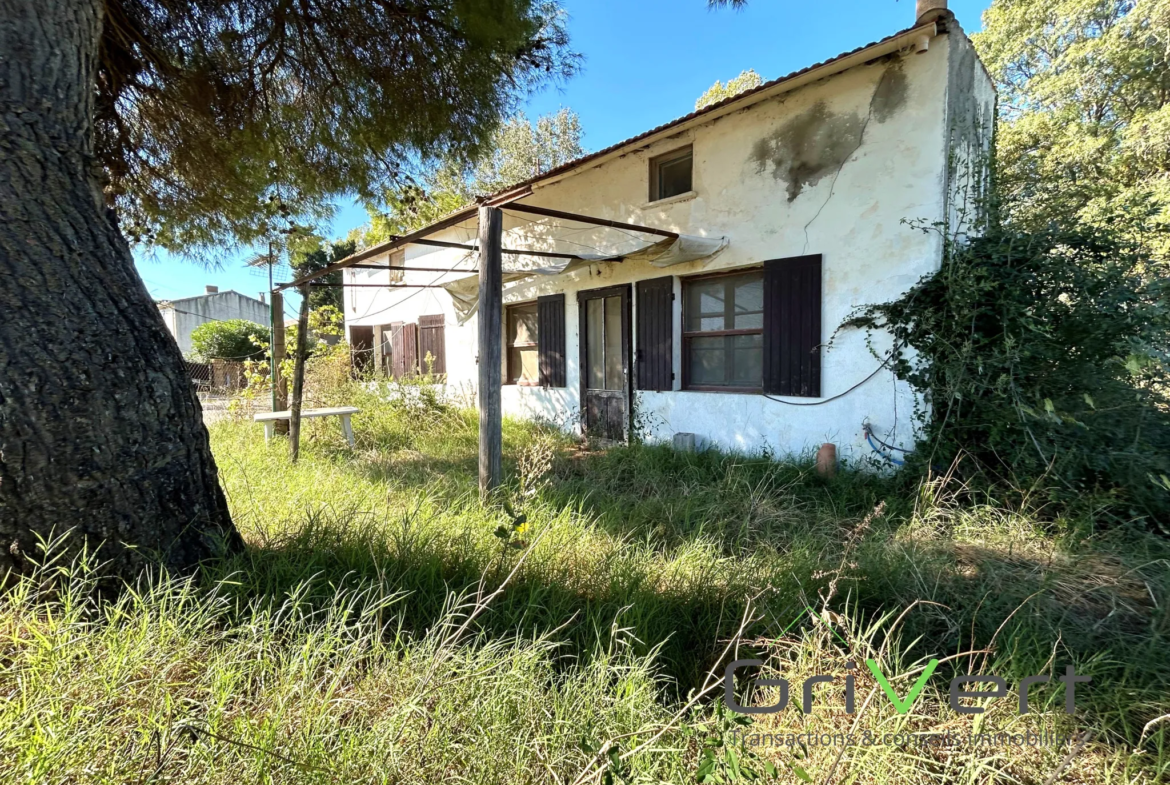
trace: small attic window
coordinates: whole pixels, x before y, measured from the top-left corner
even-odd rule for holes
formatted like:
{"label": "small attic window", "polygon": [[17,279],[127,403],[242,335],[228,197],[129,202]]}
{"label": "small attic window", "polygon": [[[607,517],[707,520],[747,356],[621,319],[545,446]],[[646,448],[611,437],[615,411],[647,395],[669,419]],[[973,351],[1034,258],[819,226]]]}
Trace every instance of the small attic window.
{"label": "small attic window", "polygon": [[684,194],[692,190],[692,166],[693,158],[691,145],[653,158],[650,162],[650,202],[656,201]]}

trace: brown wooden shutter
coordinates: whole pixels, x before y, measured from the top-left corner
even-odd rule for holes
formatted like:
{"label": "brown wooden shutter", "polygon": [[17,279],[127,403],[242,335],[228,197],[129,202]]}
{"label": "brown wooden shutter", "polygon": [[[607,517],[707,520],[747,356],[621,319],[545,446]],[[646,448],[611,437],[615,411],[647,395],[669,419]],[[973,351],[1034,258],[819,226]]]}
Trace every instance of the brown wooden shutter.
{"label": "brown wooden shutter", "polygon": [[367,373],[373,366],[375,332],[373,327],[367,326],[352,325],[349,327],[351,356],[351,368],[356,373]]}
{"label": "brown wooden shutter", "polygon": [[564,293],[539,297],[537,302],[538,310],[537,339],[539,363],[539,383],[545,387],[566,387],[566,382],[566,327],[565,298]]}
{"label": "brown wooden shutter", "polygon": [[405,350],[403,338],[404,330],[404,324],[400,322],[395,322],[390,325],[391,338],[390,339],[391,354],[390,363],[390,373],[391,377],[397,379],[405,376]]}
{"label": "brown wooden shutter", "polygon": [[[421,374],[429,372],[436,375],[445,374],[445,338],[444,315],[420,315],[418,323],[419,336],[418,341],[419,346],[418,353]],[[432,358],[429,367],[426,359],[429,352]]]}
{"label": "brown wooden shutter", "polygon": [[401,332],[403,347],[403,376],[413,376],[419,374],[418,331],[417,323],[407,323],[402,326]]}
{"label": "brown wooden shutter", "polygon": [[636,390],[670,391],[673,387],[673,277],[669,276],[637,282],[636,367]]}
{"label": "brown wooden shutter", "polygon": [[821,397],[821,370],[820,361],[822,256],[810,255],[765,261],[764,292],[763,371],[765,392],[780,395],[808,397]]}

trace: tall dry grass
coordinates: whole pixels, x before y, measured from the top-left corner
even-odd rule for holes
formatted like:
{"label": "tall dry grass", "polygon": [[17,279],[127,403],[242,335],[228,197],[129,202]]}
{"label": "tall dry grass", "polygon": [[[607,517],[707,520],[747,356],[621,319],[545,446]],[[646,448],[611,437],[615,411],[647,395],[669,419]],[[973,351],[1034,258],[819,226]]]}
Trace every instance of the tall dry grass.
{"label": "tall dry grass", "polygon": [[[1170,713],[1170,575],[1167,543],[1134,530],[1084,537],[1085,521],[1043,526],[1028,512],[956,494],[942,482],[908,490],[893,480],[848,471],[825,483],[805,464],[718,453],[682,454],[644,444],[591,453],[544,427],[506,422],[507,488],[500,503],[481,505],[475,492],[475,415],[423,384],[346,392],[364,411],[353,419],[359,447],[351,452],[332,422],[307,422],[301,462],[291,467],[279,441],[266,446],[253,424],[241,418],[213,426],[213,444],[234,516],[250,548],[206,567],[199,580],[155,576],[111,599],[91,591],[93,563],[53,563],[4,593],[0,619],[0,772],[11,782],[431,782],[746,781],[752,776],[817,782],[1157,782],[1170,772],[1165,715]],[[1094,681],[1078,689],[1076,714],[1065,715],[1060,684],[1032,687],[1033,713],[1020,718],[1010,697],[989,703],[983,715],[957,715],[947,704],[947,682],[966,672],[994,672],[1014,687],[1025,675],[1059,675],[1068,663]],[[747,721],[721,705],[723,665],[750,655],[794,685],[791,706]],[[873,658],[903,694],[929,658],[942,661],[909,714],[895,712],[862,661]],[[939,746],[929,734],[1028,733],[1075,736],[1073,745]],[[799,686],[808,675],[856,676],[856,714],[846,714],[840,686],[818,687],[814,712],[801,713]],[[845,746],[808,741],[863,731],[899,743]],[[765,706],[777,696],[761,689],[744,698]]]}

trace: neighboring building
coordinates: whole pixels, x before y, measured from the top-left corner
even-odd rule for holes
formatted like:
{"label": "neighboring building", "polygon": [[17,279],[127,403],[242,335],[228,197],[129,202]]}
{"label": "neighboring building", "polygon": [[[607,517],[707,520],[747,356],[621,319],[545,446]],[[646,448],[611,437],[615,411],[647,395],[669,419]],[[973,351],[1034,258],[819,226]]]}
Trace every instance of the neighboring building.
{"label": "neighboring building", "polygon": [[[941,266],[944,230],[955,237],[974,230],[971,220],[985,186],[996,100],[993,83],[943,0],[920,0],[916,26],[870,45],[763,85],[556,169],[491,197],[504,211],[503,248],[544,251],[540,259],[517,253],[504,255],[503,406],[505,415],[537,417],[611,438],[625,438],[633,430],[650,441],[670,441],[675,433],[694,433],[702,443],[745,452],[808,453],[826,441],[836,443],[843,458],[872,455],[861,428],[867,420],[882,440],[912,446],[916,395],[882,366],[891,343],[869,344],[862,330],[836,330],[860,305],[889,301]],[[391,375],[411,374],[429,352],[449,385],[472,391],[477,381],[476,255],[476,220],[443,221],[424,245],[380,246],[350,257],[364,268],[345,271],[345,299],[345,313],[350,343],[373,352],[373,366]],[[520,211],[520,204],[676,232],[674,239]]]}
{"label": "neighboring building", "polygon": [[264,300],[246,296],[232,290],[220,292],[217,287],[208,285],[204,295],[157,302],[158,306],[168,329],[175,338],[184,356],[188,356],[192,353],[191,334],[197,326],[210,321],[223,321],[235,319],[243,319],[268,327],[270,318],[269,307]]}

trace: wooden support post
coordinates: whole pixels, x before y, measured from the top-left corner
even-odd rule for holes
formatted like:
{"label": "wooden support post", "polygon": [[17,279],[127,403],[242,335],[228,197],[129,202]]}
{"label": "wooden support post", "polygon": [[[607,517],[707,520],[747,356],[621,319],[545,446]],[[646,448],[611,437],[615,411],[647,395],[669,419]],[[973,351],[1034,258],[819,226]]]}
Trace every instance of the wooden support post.
{"label": "wooden support post", "polygon": [[[284,320],[283,292],[273,290],[270,294],[271,300],[272,328],[270,348],[271,360],[271,379],[273,390],[272,411],[283,411],[288,409],[288,383],[282,372],[282,365],[286,355],[286,346]],[[275,421],[275,434],[286,435],[289,429],[288,420]]]}
{"label": "wooden support post", "polygon": [[299,444],[304,377],[304,369],[307,350],[309,303],[309,286],[303,285],[299,287],[302,300],[299,314],[294,363],[292,398],[290,409],[289,429],[291,462],[296,463],[299,457]]}
{"label": "wooden support post", "polygon": [[487,498],[499,485],[501,480],[502,420],[501,386],[502,380],[501,342],[503,325],[502,304],[502,215],[500,208],[480,204],[478,215],[479,225],[479,304],[478,339],[479,343],[477,396],[479,412],[479,486],[481,498]]}

